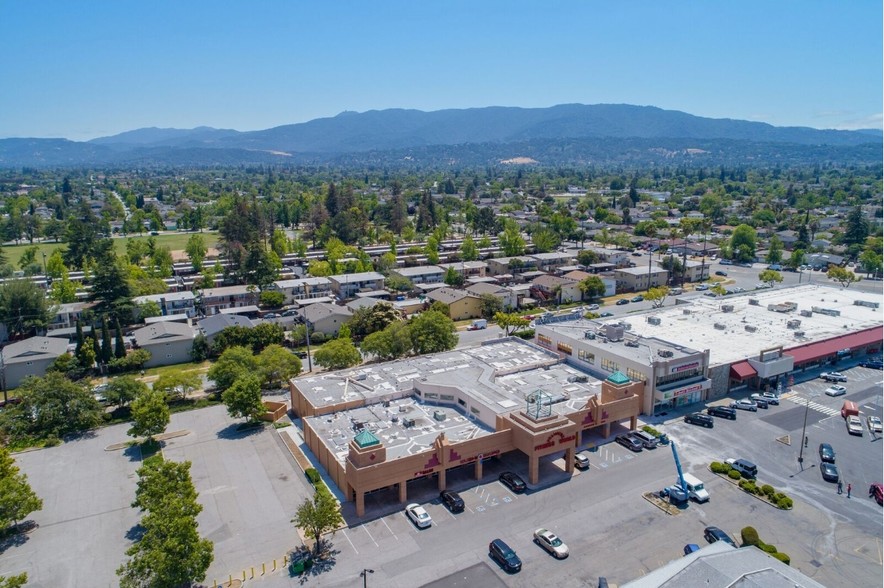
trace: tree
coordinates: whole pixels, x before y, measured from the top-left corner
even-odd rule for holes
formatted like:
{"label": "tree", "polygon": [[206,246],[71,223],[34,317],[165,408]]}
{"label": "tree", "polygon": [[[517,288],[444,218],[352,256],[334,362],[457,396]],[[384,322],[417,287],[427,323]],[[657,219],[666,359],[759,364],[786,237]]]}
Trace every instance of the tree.
{"label": "tree", "polygon": [[22,573],[15,576],[3,577],[5,576],[0,576],[0,588],[20,588],[27,584],[28,578],[27,573]]}
{"label": "tree", "polygon": [[[136,349],[119,358],[115,358],[110,362],[109,367],[110,371],[114,373],[130,371],[142,369],[145,363],[150,360],[151,354],[148,350],[142,349]],[[84,349],[88,346],[84,345]]]}
{"label": "tree", "polygon": [[833,266],[828,267],[827,276],[828,278],[837,282],[844,288],[848,288],[850,284],[859,280],[853,272],[839,266]]}
{"label": "tree", "polygon": [[266,290],[261,292],[259,299],[259,304],[264,307],[274,309],[282,307],[285,301],[285,294],[282,292],[271,290]]}
{"label": "tree", "polygon": [[780,272],[773,270],[767,269],[760,272],[758,276],[760,281],[766,283],[771,287],[773,287],[775,283],[780,283],[783,281],[783,277]]}
{"label": "tree", "polygon": [[393,360],[408,355],[412,349],[412,343],[410,327],[408,323],[403,321],[397,321],[390,324],[383,329],[372,333],[365,337],[361,346],[363,353],[371,354],[382,360]]}
{"label": "tree", "polygon": [[362,359],[361,354],[350,339],[337,338],[324,344],[314,353],[314,362],[330,370],[344,369],[361,363]]}
{"label": "tree", "polygon": [[503,328],[506,336],[510,336],[517,331],[526,328],[530,325],[530,321],[524,318],[517,313],[509,313],[497,312],[493,318],[499,327]]}
{"label": "tree", "polygon": [[114,358],[120,358],[125,357],[126,353],[126,349],[121,326],[119,320],[115,320],[115,337]]}
{"label": "tree", "polygon": [[176,370],[161,374],[152,386],[154,390],[163,393],[168,401],[175,400],[184,400],[190,392],[199,389],[202,385],[202,378],[195,372],[189,372],[180,370]]}
{"label": "tree", "polygon": [[786,263],[787,267],[798,270],[796,269],[805,264],[805,254],[804,250],[800,249],[794,249]]}
{"label": "tree", "polygon": [[110,380],[104,392],[105,397],[109,403],[118,407],[122,407],[130,403],[141,394],[149,389],[146,384],[132,376],[124,375]]}
{"label": "tree", "polygon": [[490,293],[484,293],[480,295],[480,304],[481,314],[483,318],[490,320],[495,314],[504,310],[503,301],[498,297]]}
{"label": "tree", "polygon": [[17,279],[3,283],[0,287],[0,323],[5,324],[11,338],[17,338],[27,334],[35,334],[36,331],[45,329],[52,317],[52,311],[42,290],[33,281]]}
{"label": "tree", "polygon": [[467,234],[464,238],[461,248],[461,256],[464,261],[472,261],[477,260],[479,256],[479,252],[471,235]]}
{"label": "tree", "polygon": [[101,362],[107,365],[114,356],[109,328],[108,327],[106,318],[102,318],[101,335]]}
{"label": "tree", "polygon": [[499,244],[503,251],[504,256],[509,257],[522,255],[525,250],[525,240],[522,238],[519,224],[511,219],[504,220],[504,229],[499,238]]}
{"label": "tree", "polygon": [[0,530],[5,530],[12,524],[16,525],[31,513],[42,509],[43,502],[30,487],[26,475],[20,471],[5,445],[0,445]]}
{"label": "tree", "polygon": [[242,346],[234,346],[225,350],[209,370],[207,377],[215,382],[217,388],[223,392],[233,384],[240,376],[258,372],[258,363],[250,349]]}
{"label": "tree", "polygon": [[869,234],[869,226],[864,216],[861,206],[856,206],[850,212],[847,217],[845,224],[845,230],[841,240],[842,244],[847,245],[864,245]]}
{"label": "tree", "polygon": [[53,278],[53,280],[59,279],[69,274],[68,269],[65,265],[60,249],[56,249],[46,260],[46,270],[47,276]]}
{"label": "tree", "polygon": [[768,251],[766,258],[767,263],[772,264],[777,264],[781,263],[783,256],[783,244],[781,240],[778,236],[775,235],[770,239]]}
{"label": "tree", "polygon": [[452,287],[459,288],[464,284],[465,280],[464,276],[456,271],[453,267],[449,267],[446,272],[443,281],[448,285]]}
{"label": "tree", "polygon": [[202,235],[198,234],[193,234],[189,238],[185,247],[185,250],[191,262],[194,271],[199,272],[202,270],[202,264],[208,250]]}
{"label": "tree", "polygon": [[89,300],[97,303],[93,309],[96,314],[109,316],[124,323],[130,322],[133,307],[132,298],[132,292],[128,278],[128,271],[113,252],[113,245],[108,239],[106,245],[98,251],[95,273],[92,279]]}
{"label": "tree", "polygon": [[428,310],[410,319],[410,329],[413,350],[418,354],[435,353],[452,349],[456,346],[458,339],[454,322],[446,315],[433,310]]}
{"label": "tree", "polygon": [[600,256],[595,251],[589,250],[581,250],[578,254],[577,259],[579,264],[584,266],[588,266],[600,262]]}
{"label": "tree", "polygon": [[380,302],[370,307],[361,307],[357,309],[347,323],[355,340],[360,341],[371,334],[377,332],[384,330],[388,325],[401,320],[401,315],[389,302]]}
{"label": "tree", "polygon": [[547,229],[541,229],[534,232],[531,237],[538,253],[544,253],[552,251],[556,249],[560,242],[560,238],[554,231]]}
{"label": "tree", "polygon": [[27,377],[18,389],[21,402],[7,407],[0,411],[0,428],[14,439],[18,440],[30,437],[60,437],[66,434],[80,432],[96,427],[102,422],[103,411],[99,403],[84,386],[70,381],[62,373],[50,372],[44,377]]}
{"label": "tree", "polygon": [[295,517],[292,521],[298,529],[302,530],[304,534],[314,539],[314,553],[319,556],[320,552],[322,535],[330,531],[334,531],[343,524],[343,518],[340,511],[340,506],[330,492],[323,488],[316,490],[312,499],[307,499],[298,507]]}
{"label": "tree", "polygon": [[747,224],[742,224],[735,228],[730,241],[730,248],[734,259],[739,262],[749,262],[754,261],[756,248],[756,230]]}
{"label": "tree", "polygon": [[260,372],[265,383],[271,385],[276,382],[284,383],[289,379],[298,375],[302,369],[302,364],[299,358],[279,344],[271,344],[262,351],[258,357],[258,361]]}
{"label": "tree", "polygon": [[649,289],[644,295],[644,299],[651,301],[654,308],[658,308],[662,307],[669,292],[669,288],[665,286],[655,287]]}
{"label": "tree", "polygon": [[584,299],[591,299],[600,297],[604,295],[606,291],[606,287],[603,281],[597,276],[590,276],[579,282],[578,287]]}
{"label": "tree", "polygon": [[132,425],[127,434],[133,437],[147,437],[147,441],[152,441],[154,436],[164,432],[170,420],[170,411],[165,399],[166,394],[158,390],[142,390],[141,394],[137,396],[131,404],[131,413]]}
{"label": "tree", "polygon": [[265,410],[261,395],[261,381],[258,375],[251,374],[244,374],[237,378],[222,394],[222,400],[227,407],[228,413],[232,418],[244,418],[248,421],[255,421]]}
{"label": "tree", "polygon": [[870,276],[877,276],[881,274],[882,270],[882,256],[873,249],[868,247],[859,257],[859,261],[862,267],[863,272]]}
{"label": "tree", "polygon": [[49,297],[55,302],[59,304],[64,304],[76,302],[76,286],[66,275],[58,279],[54,280],[51,285],[49,293]]}

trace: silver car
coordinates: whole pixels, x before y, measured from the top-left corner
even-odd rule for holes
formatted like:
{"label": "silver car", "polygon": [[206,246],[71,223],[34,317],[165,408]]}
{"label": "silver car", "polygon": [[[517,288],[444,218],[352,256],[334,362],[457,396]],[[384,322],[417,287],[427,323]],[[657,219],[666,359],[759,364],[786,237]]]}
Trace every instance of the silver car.
{"label": "silver car", "polygon": [[540,528],[534,531],[534,541],[558,559],[563,559],[569,556],[569,549],[555,534],[545,528]]}
{"label": "silver car", "polygon": [[755,401],[749,400],[744,399],[742,400],[738,400],[731,404],[731,408],[750,411],[757,412],[758,406]]}

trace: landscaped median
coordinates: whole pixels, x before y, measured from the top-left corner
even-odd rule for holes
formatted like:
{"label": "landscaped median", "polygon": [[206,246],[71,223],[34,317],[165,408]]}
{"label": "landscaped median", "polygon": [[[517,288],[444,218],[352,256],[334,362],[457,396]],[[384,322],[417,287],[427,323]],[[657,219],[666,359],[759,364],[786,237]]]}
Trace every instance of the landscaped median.
{"label": "landscaped median", "polygon": [[766,484],[759,486],[756,480],[750,479],[742,479],[741,474],[727,463],[717,462],[712,462],[709,468],[711,472],[725,479],[738,486],[746,492],[767,503],[783,510],[791,510],[793,506],[793,502],[791,498],[780,492],[777,492],[773,486]]}

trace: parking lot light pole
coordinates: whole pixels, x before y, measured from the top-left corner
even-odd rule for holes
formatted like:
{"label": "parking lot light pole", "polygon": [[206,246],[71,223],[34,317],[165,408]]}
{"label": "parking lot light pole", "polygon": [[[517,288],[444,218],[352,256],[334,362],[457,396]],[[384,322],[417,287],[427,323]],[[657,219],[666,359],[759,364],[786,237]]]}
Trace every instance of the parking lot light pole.
{"label": "parking lot light pole", "polygon": [[801,438],[799,441],[800,450],[798,460],[798,461],[803,471],[803,450],[806,444],[805,442],[806,438],[806,427],[809,407],[810,399],[810,395],[807,399]]}
{"label": "parking lot light pole", "polygon": [[367,588],[367,575],[369,574],[373,574],[375,570],[371,569],[363,569],[363,570],[360,574],[360,575],[363,579],[363,588]]}

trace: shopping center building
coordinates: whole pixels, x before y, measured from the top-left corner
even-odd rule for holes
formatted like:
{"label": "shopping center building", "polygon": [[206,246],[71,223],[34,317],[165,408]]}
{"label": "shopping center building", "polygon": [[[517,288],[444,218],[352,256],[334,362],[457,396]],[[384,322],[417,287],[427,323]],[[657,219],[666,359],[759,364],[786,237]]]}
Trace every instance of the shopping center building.
{"label": "shopping center building", "polygon": [[564,457],[564,468],[572,473],[576,449],[583,444],[584,435],[591,431],[610,437],[612,424],[622,421],[633,429],[644,404],[644,384],[614,372],[602,382],[567,364],[562,356],[514,337],[448,352],[296,378],[290,382],[292,409],[302,419],[305,442],[348,500],[354,500],[358,517],[364,514],[366,493],[395,486],[401,502],[407,501],[409,482],[437,476],[439,490],[446,489],[446,477],[456,468],[467,468],[476,479],[482,479],[484,459],[519,450],[527,460],[529,484],[539,482],[540,459],[556,455]]}

